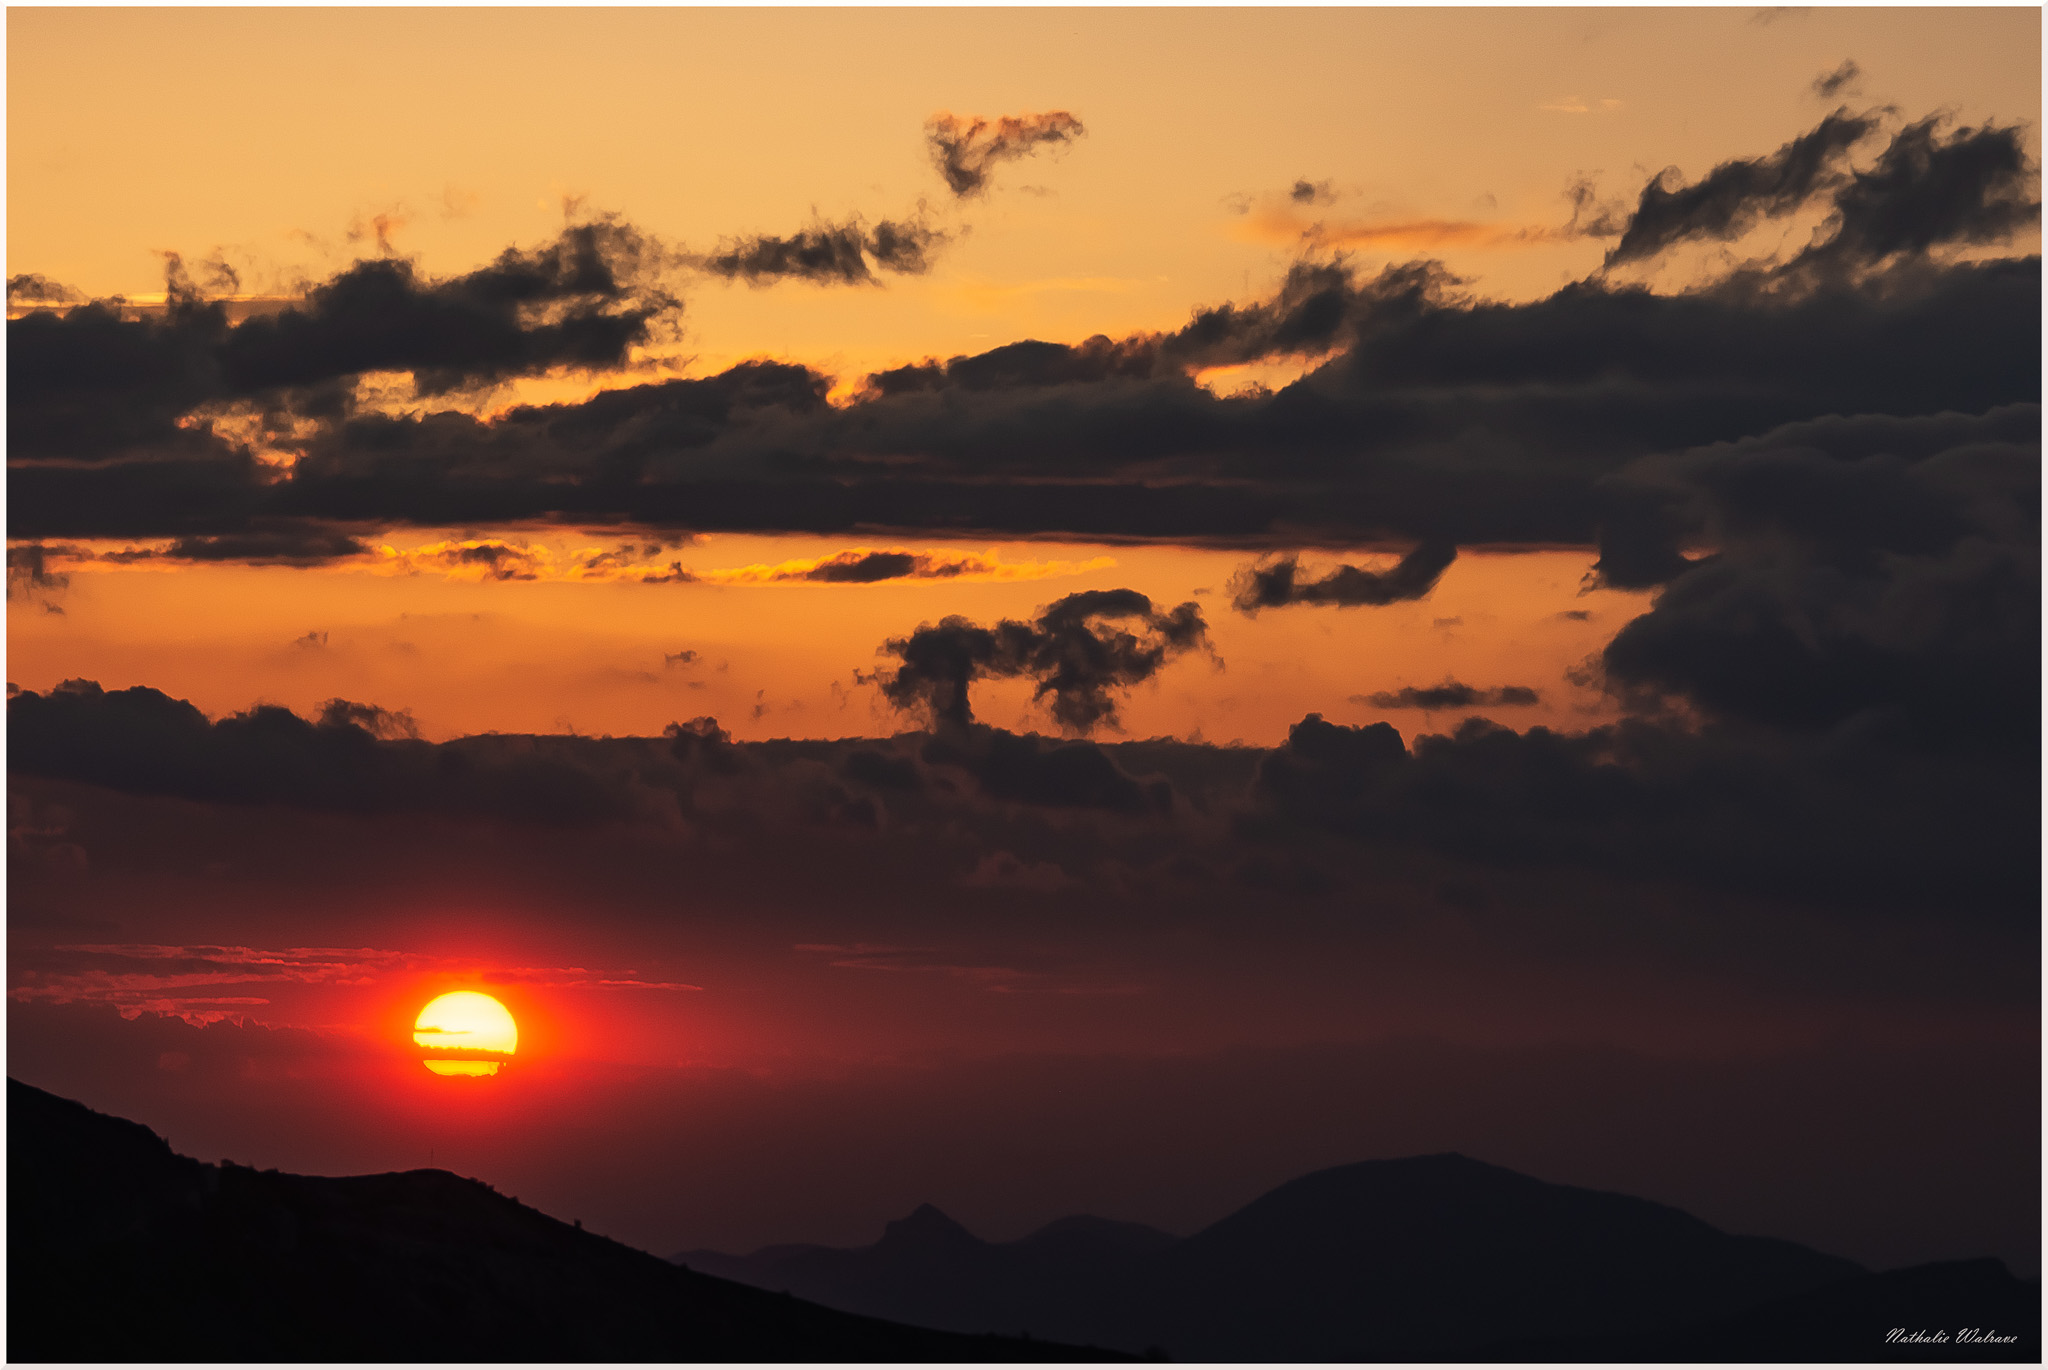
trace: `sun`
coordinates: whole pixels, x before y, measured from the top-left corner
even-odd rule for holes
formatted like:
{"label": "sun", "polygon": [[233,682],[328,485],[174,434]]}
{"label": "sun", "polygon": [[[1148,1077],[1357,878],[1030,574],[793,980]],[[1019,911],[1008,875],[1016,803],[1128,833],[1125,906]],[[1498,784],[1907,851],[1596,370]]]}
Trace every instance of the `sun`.
{"label": "sun", "polygon": [[460,991],[444,994],[428,1003],[417,1017],[413,1035],[415,1043],[428,1053],[423,1062],[431,1072],[443,1075],[484,1076],[495,1075],[503,1062],[517,1051],[518,1031],[511,1013],[496,999],[480,992]]}

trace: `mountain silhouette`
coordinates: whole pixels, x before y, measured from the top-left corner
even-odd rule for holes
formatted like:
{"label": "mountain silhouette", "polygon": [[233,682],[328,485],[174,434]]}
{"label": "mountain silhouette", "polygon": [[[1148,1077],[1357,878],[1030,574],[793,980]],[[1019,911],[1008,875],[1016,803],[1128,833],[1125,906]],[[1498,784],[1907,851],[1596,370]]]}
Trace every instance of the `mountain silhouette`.
{"label": "mountain silhouette", "polygon": [[8,1079],[8,1361],[1045,1361],[1106,1359],[1104,1352],[1004,1337],[967,1336],[890,1324],[696,1273],[540,1213],[473,1180],[434,1170],[340,1178],[308,1177],[182,1158],[150,1130]]}
{"label": "mountain silhouette", "polygon": [[1133,1261],[1173,1246],[1175,1238],[1146,1226],[1082,1216],[1060,1220],[1019,1241],[998,1244],[983,1241],[928,1203],[902,1219],[886,1224],[882,1239],[871,1247],[849,1250],[807,1245],[774,1246],[742,1258],[709,1251],[686,1251],[673,1259],[693,1269],[765,1288],[784,1289],[832,1307],[950,1331],[1025,1333],[1044,1337],[1128,1274]]}
{"label": "mountain silhouette", "polygon": [[[1694,1359],[1687,1347],[1756,1345],[1762,1358],[1784,1358],[1769,1339],[1802,1328],[1794,1344],[1867,1360],[1882,1355],[1886,1291],[1903,1297],[1914,1271],[1874,1277],[1854,1263],[1781,1240],[1726,1234],[1677,1209],[1642,1199],[1544,1182],[1456,1154],[1338,1166],[1291,1181],[1185,1240],[1132,1224],[1074,1217],[1012,1243],[985,1243],[929,1205],[888,1227],[881,1241],[865,1249],[774,1246],[744,1257],[690,1251],[676,1258],[688,1266],[840,1308],[959,1332],[1017,1332],[1194,1360],[1567,1359]],[[1976,1306],[1988,1316],[1958,1324],[1982,1326],[2004,1308],[1981,1281],[1955,1292],[1949,1311]]]}

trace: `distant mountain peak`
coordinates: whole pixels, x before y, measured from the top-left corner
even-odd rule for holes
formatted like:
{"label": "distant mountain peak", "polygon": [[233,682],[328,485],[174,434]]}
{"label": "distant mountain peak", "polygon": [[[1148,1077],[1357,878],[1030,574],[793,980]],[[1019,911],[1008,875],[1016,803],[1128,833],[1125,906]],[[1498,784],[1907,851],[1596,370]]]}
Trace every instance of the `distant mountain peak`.
{"label": "distant mountain peak", "polygon": [[1782,1346],[1803,1350],[1793,1361],[1869,1358],[1869,1335],[1895,1301],[1927,1326],[2038,1326],[2038,1285],[2023,1286],[1995,1265],[1872,1277],[1857,1264],[1779,1240],[1726,1234],[1677,1208],[1634,1196],[1552,1183],[1453,1151],[1341,1164],[1290,1180],[1185,1239],[1135,1223],[1070,1215],[1015,1241],[982,1242],[929,1203],[891,1224],[882,1242],[857,1249],[787,1247],[740,1258],[695,1252],[692,1267],[856,1313],[971,1334],[1016,1331],[1138,1353],[1160,1347],[1179,1360],[1232,1362],[1505,1359],[1636,1361],[1774,1359]]}
{"label": "distant mountain peak", "polygon": [[984,1242],[931,1203],[923,1203],[904,1218],[887,1223],[878,1247],[889,1250],[971,1247],[984,1246]]}

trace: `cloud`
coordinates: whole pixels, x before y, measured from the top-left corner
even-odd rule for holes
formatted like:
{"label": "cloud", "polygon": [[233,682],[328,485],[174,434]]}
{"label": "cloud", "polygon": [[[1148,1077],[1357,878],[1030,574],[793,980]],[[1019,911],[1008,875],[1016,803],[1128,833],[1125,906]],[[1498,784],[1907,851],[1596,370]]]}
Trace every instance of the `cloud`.
{"label": "cloud", "polygon": [[1416,709],[1428,711],[1482,707],[1509,707],[1532,706],[1540,702],[1540,692],[1530,687],[1510,685],[1487,690],[1450,679],[1439,685],[1426,687],[1404,687],[1399,690],[1352,697],[1350,701],[1387,709]]}
{"label": "cloud", "polygon": [[934,115],[925,126],[927,144],[939,172],[955,196],[963,198],[985,193],[993,167],[1002,162],[1021,159],[1045,147],[1059,148],[1085,135],[1086,129],[1078,119],[1063,110],[998,118],[962,117],[946,113]]}
{"label": "cloud", "polygon": [[381,574],[437,574],[454,581],[638,582],[652,584],[693,582],[699,578],[678,563],[646,559],[660,553],[659,545],[636,546],[628,542],[611,548],[585,547],[560,557],[547,545],[517,543],[501,539],[473,538],[443,541],[405,549],[384,545],[375,548],[368,568]]}
{"label": "cloud", "polygon": [[1130,589],[1081,591],[1053,602],[1036,621],[1003,620],[986,629],[955,615],[883,645],[902,662],[894,671],[877,674],[883,697],[899,709],[925,712],[935,724],[963,727],[973,721],[967,693],[972,680],[1026,677],[1035,681],[1034,699],[1051,698],[1051,714],[1062,727],[1082,734],[1116,722],[1115,695],[1155,675],[1170,660],[1208,642],[1200,607],[1191,600],[1170,611],[1155,610],[1149,597]]}
{"label": "cloud", "polygon": [[1535,107],[1541,112],[1576,114],[1599,113],[1611,113],[1623,108],[1625,102],[1617,98],[1605,97],[1590,101],[1578,94],[1558,97]]}
{"label": "cloud", "polygon": [[440,282],[422,278],[411,263],[394,259],[360,261],[309,292],[304,304],[273,315],[253,317],[226,334],[219,358],[230,392],[244,394],[378,371],[409,371],[422,395],[558,366],[605,367],[621,364],[629,347],[645,340],[654,321],[681,308],[660,283],[667,256],[656,242],[621,220],[603,219],[566,228],[555,241],[532,250],[506,249],[489,266]]}
{"label": "cloud", "polygon": [[82,292],[36,273],[21,273],[7,278],[7,301],[10,309],[40,307],[83,303],[86,298]]}
{"label": "cloud", "polygon": [[515,983],[545,988],[624,987],[686,991],[700,988],[689,984],[621,978],[622,973],[575,966],[519,966],[368,947],[290,947],[271,949],[243,945],[63,944],[39,953],[36,966],[23,969],[7,996],[17,1004],[105,1004],[117,1008],[125,1019],[149,1013],[179,1018],[192,1025],[241,1021],[253,1011],[270,1005],[279,990],[301,986],[369,986],[420,973],[456,974],[484,985]]}
{"label": "cloud", "polygon": [[428,278],[411,261],[387,257],[356,261],[280,312],[252,316],[232,326],[222,305],[206,300],[174,253],[166,256],[167,304],[159,316],[129,318],[117,301],[85,304],[61,314],[40,309],[9,322],[9,437],[13,455],[98,460],[142,446],[156,459],[176,454],[211,465],[233,465],[235,455],[202,424],[180,427],[180,420],[209,404],[250,398],[333,416],[348,407],[332,386],[369,372],[408,372],[422,397],[556,367],[610,368],[681,307],[663,282],[669,259],[659,243],[619,220],[603,219],[566,228],[556,240],[531,249],[508,248],[489,264],[463,276]]}
{"label": "cloud", "polygon": [[1851,115],[1839,109],[1770,156],[1722,163],[1698,183],[1684,185],[1668,170],[1651,181],[1605,265],[1609,267],[1653,259],[1671,246],[1689,240],[1733,241],[1763,219],[1781,217],[1823,198],[1831,211],[1817,238],[1788,261],[1738,271],[1735,281],[1807,288],[1902,260],[1918,260],[1938,248],[2001,243],[2040,221],[2037,170],[2025,153],[2020,127],[1989,124],[1946,132],[1949,116],[1936,114],[1899,129],[1868,170],[1849,167],[1848,153],[1878,128],[1879,114]]}
{"label": "cloud", "polygon": [[1667,538],[1694,537],[1717,548],[1713,554],[1675,565],[1652,609],[1623,627],[1602,653],[1604,672],[1612,684],[1678,695],[1715,715],[1804,732],[1852,725],[1904,730],[1922,745],[2006,747],[2039,733],[2039,406],[2017,404],[1977,416],[1827,418],[1790,426],[1753,438],[1646,461],[1614,478],[1617,488],[1664,494],[1660,527]]}
{"label": "cloud", "polygon": [[302,524],[279,523],[218,536],[195,535],[177,539],[159,554],[169,560],[208,562],[227,561],[276,565],[311,565],[368,555],[372,549],[359,538],[334,529]]}
{"label": "cloud", "polygon": [[1251,617],[1262,609],[1298,604],[1336,605],[1340,607],[1381,606],[1425,597],[1458,554],[1455,544],[1427,540],[1404,555],[1393,567],[1376,572],[1342,563],[1318,579],[1301,579],[1298,559],[1291,554],[1242,568],[1232,578],[1233,607]]}
{"label": "cloud", "polygon": [[916,793],[926,788],[924,778],[915,761],[908,757],[877,750],[863,748],[849,753],[842,763],[842,771],[850,779],[876,789]]}
{"label": "cloud", "polygon": [[37,594],[47,595],[68,588],[69,575],[54,568],[55,558],[63,552],[40,544],[9,545],[6,554],[7,576],[7,597],[26,599]]}
{"label": "cloud", "polygon": [[1628,220],[1629,207],[1625,201],[1616,199],[1601,200],[1592,177],[1580,174],[1569,182],[1564,193],[1572,208],[1572,213],[1566,225],[1555,236],[1568,239],[1590,237],[1600,238],[1620,236]]}
{"label": "cloud", "polygon": [[[223,537],[295,522],[321,528],[505,528],[547,522],[666,539],[686,530],[802,533],[834,538],[1047,537],[1197,541],[1265,549],[1390,542],[1601,544],[1610,583],[1655,583],[1679,571],[1649,511],[1617,507],[1630,495],[1602,482],[1632,462],[1832,415],[1970,413],[2039,398],[2039,258],[1947,259],[2018,233],[2038,215],[2028,164],[2011,129],[1910,125],[1863,171],[1839,156],[1858,117],[1839,113],[1777,152],[1720,167],[1696,186],[1658,180],[1634,206],[1617,252],[1645,252],[1721,232],[1794,201],[1832,218],[1804,254],[1663,294],[1594,277],[1525,303],[1479,299],[1438,263],[1408,261],[1368,274],[1341,259],[1301,259],[1267,297],[1202,307],[1179,329],[1060,342],[1039,339],[877,371],[847,403],[828,403],[834,379],[805,367],[754,360],[715,375],[607,389],[585,401],[519,406],[488,416],[450,410],[400,413],[313,404],[318,385],[293,390],[291,462],[266,461],[216,410],[222,350],[246,328],[185,300],[148,325],[92,305],[10,321],[10,529],[20,539]],[[1217,396],[1197,382],[1203,370],[1282,358],[1301,359],[1307,372],[1276,390]],[[1604,235],[1619,223],[1588,189],[1563,232]],[[634,313],[632,292],[591,306],[608,319]],[[1631,565],[1627,537],[1641,536],[1647,560]],[[644,577],[688,574],[672,561]]]}
{"label": "cloud", "polygon": [[1373,292],[1371,285],[1361,290],[1342,264],[1301,261],[1291,265],[1276,293],[1269,299],[1248,305],[1229,305],[1197,310],[1186,326],[1160,340],[1160,353],[1182,366],[1202,367],[1241,364],[1279,356],[1318,355],[1340,343],[1345,325]]}
{"label": "cloud", "polygon": [[1245,824],[1246,835],[1301,829],[1334,834],[1374,847],[1426,846],[1454,860],[1501,868],[1552,866],[1783,898],[1848,909],[1968,906],[1989,919],[2038,915],[2038,770],[2028,761],[1974,762],[1965,769],[1866,734],[1828,740],[1723,729],[1699,730],[1638,718],[1572,735],[1537,727],[1521,733],[1472,717],[1447,736],[1419,736],[1410,750],[1387,723],[1346,728],[1312,714],[1291,728],[1287,743],[1261,758],[1257,789],[1273,818]]}
{"label": "cloud", "polygon": [[1306,246],[1323,252],[1351,248],[1386,253],[1529,246],[1552,241],[1560,235],[1554,230],[1475,220],[1439,218],[1340,220],[1304,217],[1291,200],[1249,218],[1244,233],[1251,238]]}
{"label": "cloud", "polygon": [[1948,118],[1937,114],[1907,126],[1898,132],[1870,170],[1854,172],[1834,196],[1834,235],[1805,249],[1786,270],[1869,267],[1899,257],[1916,257],[1940,246],[1996,244],[2039,222],[2038,169],[2026,155],[2021,127],[1988,124],[1942,133]]}
{"label": "cloud", "polygon": [[1859,65],[1852,59],[1845,59],[1838,67],[1815,78],[1810,87],[1814,94],[1824,100],[1831,99],[1843,94],[1854,94],[1863,73]]}
{"label": "cloud", "polygon": [[1160,778],[1143,782],[1129,774],[1101,747],[1084,739],[1056,742],[990,728],[947,726],[927,742],[920,756],[928,766],[956,767],[966,772],[986,795],[998,801],[1055,808],[1096,809],[1139,815],[1170,812],[1173,806],[1172,784]]}
{"label": "cloud", "polygon": [[922,274],[930,269],[932,252],[948,240],[948,234],[925,223],[921,215],[915,219],[879,221],[871,228],[857,216],[840,224],[821,223],[787,236],[753,235],[723,242],[717,251],[703,259],[704,270],[760,286],[781,279],[798,279],[824,284],[873,284],[878,270],[899,274]]}
{"label": "cloud", "polygon": [[[1557,871],[1573,892],[1607,889],[1630,911],[1664,900],[1626,882],[1740,895],[1865,915],[1879,909],[2024,926],[2039,914],[2037,723],[2020,724],[2016,701],[2038,706],[2038,677],[1988,678],[1980,653],[1947,676],[1951,732],[1918,733],[1877,716],[1830,726],[1704,705],[1696,717],[1637,717],[1575,735],[1468,720],[1447,736],[1404,737],[1385,723],[1355,729],[1306,717],[1279,748],[1221,747],[1163,739],[1111,744],[1018,735],[974,724],[889,740],[742,744],[706,717],[673,726],[665,738],[477,737],[430,745],[348,706],[311,722],[265,708],[214,721],[152,690],[20,692],[9,703],[9,750],[15,781],[47,816],[41,785],[59,781],[65,806],[102,805],[93,788],[298,814],[297,825],[347,820],[348,843],[324,827],[321,850],[341,854],[378,831],[437,850],[481,839],[489,852],[531,849],[541,866],[590,849],[592,828],[630,840],[638,863],[672,863],[701,889],[804,906],[872,886],[885,906],[926,898],[950,912],[960,876],[1007,852],[1022,870],[1055,865],[1076,883],[1057,897],[1113,920],[1150,898],[1184,902],[1223,871],[1240,871],[1254,892],[1397,884],[1428,853],[1425,875]],[[72,845],[101,821],[43,818],[33,825]],[[815,870],[789,870],[785,855],[797,841],[830,849]],[[1815,651],[1836,654],[1844,635],[1828,628]],[[671,897],[664,875],[647,897]]]}
{"label": "cloud", "polygon": [[1651,179],[1606,261],[1608,268],[1652,259],[1677,243],[1701,239],[1725,241],[1741,236],[1763,218],[1786,215],[1842,182],[1849,150],[1877,129],[1876,115],[1855,116],[1838,109],[1813,129],[1788,142],[1768,156],[1723,162],[1695,184],[1686,185],[1673,167]]}
{"label": "cloud", "polygon": [[868,584],[896,580],[949,580],[1014,582],[1084,574],[1115,567],[1113,557],[1095,557],[1082,562],[1003,561],[995,548],[979,553],[929,549],[921,552],[899,547],[883,549],[856,547],[823,557],[698,572],[698,579],[711,584],[745,585],[795,583]]}
{"label": "cloud", "polygon": [[1331,181],[1311,181],[1303,177],[1295,182],[1288,193],[1288,198],[1292,203],[1300,205],[1326,205],[1334,202],[1336,197]]}
{"label": "cloud", "polygon": [[601,782],[591,771],[540,748],[509,747],[485,738],[439,748],[411,737],[408,718],[344,700],[329,701],[316,722],[279,707],[265,704],[212,722],[194,706],[143,686],[106,692],[95,682],[74,680],[45,693],[22,691],[8,699],[9,766],[19,773],[66,778],[133,792],[242,804],[280,803],[304,808],[355,813],[439,812],[483,818],[572,826],[633,817],[647,806],[630,788]]}
{"label": "cloud", "polygon": [[[1460,542],[1590,543],[1606,514],[1596,482],[1630,461],[1831,413],[1975,411],[2038,394],[2038,260],[1904,268],[1898,285],[1831,281],[1783,298],[1735,285],[1670,297],[1585,284],[1512,306],[1460,297],[1439,267],[1405,265],[1356,282],[1343,267],[1302,267],[1271,300],[1202,311],[1177,333],[1070,345],[1033,342],[875,375],[871,395],[843,408],[825,402],[830,379],[801,367],[754,361],[714,376],[609,390],[584,403],[520,407],[488,420],[458,413],[350,417],[317,434],[285,476],[184,432],[168,449],[100,464],[17,457],[10,474],[12,532],[21,538],[217,535],[275,517],[437,527],[548,519],[587,527],[614,522],[659,530],[849,533],[860,529],[1215,540],[1268,545],[1438,537]],[[1218,397],[1184,370],[1287,351],[1329,358],[1284,391]]]}

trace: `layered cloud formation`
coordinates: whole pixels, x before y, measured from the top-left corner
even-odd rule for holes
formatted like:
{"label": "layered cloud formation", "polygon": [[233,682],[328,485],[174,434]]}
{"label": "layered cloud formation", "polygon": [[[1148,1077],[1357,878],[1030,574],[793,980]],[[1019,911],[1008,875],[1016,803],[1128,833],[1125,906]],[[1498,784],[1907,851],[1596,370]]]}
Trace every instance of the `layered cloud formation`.
{"label": "layered cloud formation", "polygon": [[[1705,857],[1699,835],[1736,822],[1747,844],[1815,825],[1782,812],[1789,795],[1828,819],[1807,849],[1840,851],[1795,878],[1850,889],[1925,841],[1865,842],[1912,812],[1976,859],[1929,866],[2001,903],[2028,898],[2039,690],[2039,257],[1987,253],[2040,216],[2019,129],[1837,112],[1772,153],[1644,186],[1596,276],[1525,305],[1480,301],[1427,261],[1362,275],[1340,260],[1298,263],[1269,300],[1199,309],[1180,330],[1066,344],[1034,341],[878,372],[845,404],[828,403],[832,377],[770,361],[495,415],[357,407],[350,383],[368,372],[408,371],[424,397],[548,367],[615,367],[678,307],[669,258],[634,228],[604,220],[444,282],[388,258],[355,264],[282,313],[237,324],[188,288],[157,318],[99,305],[32,311],[10,323],[10,480],[17,537],[168,537],[158,556],[302,563],[368,555],[370,529],[547,520],[663,531],[900,529],[1214,541],[1265,550],[1231,586],[1238,610],[1385,605],[1426,595],[1462,545],[1541,542],[1598,546],[1597,578],[1662,593],[1582,670],[1638,716],[1579,738],[1476,729],[1416,746],[1307,719],[1260,774],[1268,804],[1295,824],[1346,834],[1423,826],[1432,842],[1467,843],[1482,812],[1494,846],[1672,868]],[[1084,793],[1147,809],[1143,789],[1092,758],[972,732],[972,683],[1022,678],[1065,733],[1114,727],[1120,694],[1207,641],[1197,606],[1166,610],[1135,588],[1069,595],[1030,621],[946,618],[884,642],[883,697],[936,728],[994,794]],[[125,775],[109,737],[126,736],[181,788],[242,795],[222,748],[286,746],[298,785],[340,803],[501,803],[611,819],[632,806],[566,761],[477,757],[459,766],[272,711],[211,723],[169,700],[62,692],[15,702],[16,764],[82,779]],[[738,243],[712,269],[740,276],[912,269],[923,259],[880,226]],[[1799,250],[1663,295],[1613,278],[1684,243],[1733,241],[1758,223],[1817,211],[1821,229]],[[1017,122],[935,121],[932,146],[956,192],[974,194],[994,164],[1078,136],[1079,122],[1055,114]],[[723,579],[859,582],[1003,573],[907,548],[859,547],[818,561],[716,572]],[[1275,357],[1322,359],[1286,389],[1221,398],[1196,383],[1201,369]],[[294,461],[268,462],[203,416],[226,401],[251,404],[293,433]],[[513,541],[476,539],[411,552],[490,576],[538,574]],[[1391,563],[1305,569],[1298,549],[1320,543],[1398,548]],[[1383,707],[1514,707],[1522,693],[1404,691]],[[63,550],[29,543],[11,556],[10,585],[49,590]],[[589,574],[659,581],[696,573],[622,552]],[[1720,866],[1789,881],[1795,862]],[[1936,893],[1939,881],[1901,877],[1886,887]],[[869,778],[912,774],[876,760]],[[62,298],[30,279],[23,298]]]}
{"label": "layered cloud formation", "polygon": [[[1621,228],[1609,267],[1640,264],[1683,242],[1725,239],[1760,221],[1820,207],[1826,227],[1806,248],[1670,295],[1594,278],[1524,305],[1471,299],[1439,266],[1412,262],[1362,277],[1341,261],[1299,264],[1269,300],[1201,309],[1178,331],[1071,343],[1029,342],[877,372],[849,404],[827,403],[832,378],[789,363],[747,362],[715,376],[613,388],[580,403],[517,407],[491,418],[431,405],[432,396],[552,368],[616,368],[679,308],[671,259],[620,222],[590,223],[463,277],[431,282],[399,260],[359,262],[281,313],[230,325],[218,306],[178,293],[162,317],[132,317],[108,305],[32,311],[9,323],[11,489],[15,537],[226,537],[291,525],[472,525],[541,518],[662,530],[843,531],[856,528],[1235,541],[1281,550],[1311,542],[1582,543],[1600,539],[1617,569],[1633,543],[1658,540],[1657,518],[1611,478],[1645,458],[1747,439],[1833,414],[1928,415],[2039,403],[2039,259],[1982,254],[2039,217],[2017,129],[1906,124],[1861,167],[1851,151],[1877,139],[1879,116],[1837,113],[1774,154],[1717,168],[1696,183],[1654,178]],[[919,267],[927,239],[888,223],[737,241],[711,261],[725,275],[851,279]],[[1195,382],[1201,369],[1280,357],[1324,358],[1285,390],[1219,398]],[[396,414],[355,401],[360,377],[407,371],[425,409]],[[255,443],[219,416],[225,407],[261,417]]]}

